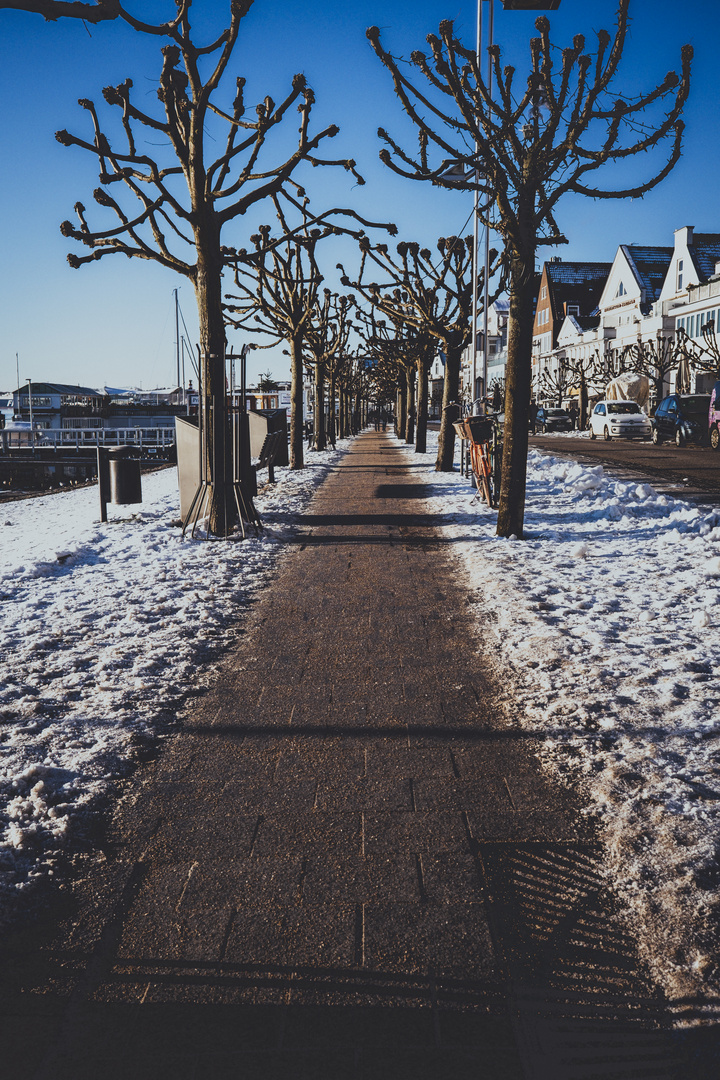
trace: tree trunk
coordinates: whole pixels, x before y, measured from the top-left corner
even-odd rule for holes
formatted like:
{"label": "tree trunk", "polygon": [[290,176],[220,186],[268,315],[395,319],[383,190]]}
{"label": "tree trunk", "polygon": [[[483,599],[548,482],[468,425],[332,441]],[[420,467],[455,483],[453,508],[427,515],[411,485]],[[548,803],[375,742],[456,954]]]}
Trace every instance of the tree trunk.
{"label": "tree trunk", "polygon": [[345,385],[344,390],[344,434],[347,439],[352,433],[352,395],[349,385]]}
{"label": "tree trunk", "polygon": [[580,376],[580,395],[579,429],[584,431],[588,423],[588,393],[585,372],[581,369]]}
{"label": "tree trunk", "polygon": [[336,380],[335,371],[331,368],[331,374],[329,392],[329,407],[328,425],[327,429],[328,433],[328,439],[333,449],[335,449],[336,441],[336,415],[335,411],[336,393]]}
{"label": "tree trunk", "polygon": [[430,353],[423,353],[418,362],[417,420],[415,449],[417,453],[425,453],[427,448],[427,434],[429,383]]}
{"label": "tree trunk", "polygon": [[406,429],[406,376],[404,368],[400,367],[398,374],[398,388],[396,408],[396,421],[395,428],[396,434],[399,439],[404,437]]}
{"label": "tree trunk", "polygon": [[297,334],[290,339],[291,365],[291,410],[290,433],[290,469],[304,469],[304,416],[303,379],[302,334]]}
{"label": "tree trunk", "polygon": [[415,423],[415,366],[406,368],[406,419],[405,442],[409,444],[414,443]]}
{"label": "tree trunk", "polygon": [[325,420],[325,368],[323,363],[315,363],[315,394],[314,417],[314,443],[316,451],[322,451],[326,449],[327,442]]}
{"label": "tree trunk", "polygon": [[458,418],[457,410],[451,408],[452,404],[459,402],[460,375],[462,352],[461,348],[452,348],[448,345],[446,356],[441,421],[438,444],[438,455],[435,467],[435,471],[449,472],[453,471],[454,463],[455,430],[453,426],[453,421]]}
{"label": "tree trunk", "polygon": [[521,256],[515,251],[511,253],[508,333],[508,354],[506,372],[504,442],[501,486],[497,530],[498,536],[523,538],[527,466],[529,408],[532,377],[532,334],[534,314],[534,269],[535,253],[533,247]]}
{"label": "tree trunk", "polygon": [[230,434],[228,424],[225,360],[226,340],[222,301],[222,268],[219,239],[213,243],[216,230],[212,221],[196,229],[197,272],[194,284],[198,312],[201,359],[203,453],[205,461],[206,478],[210,486],[209,519],[208,523],[209,531],[219,537],[228,537],[237,521],[237,512],[232,487]]}

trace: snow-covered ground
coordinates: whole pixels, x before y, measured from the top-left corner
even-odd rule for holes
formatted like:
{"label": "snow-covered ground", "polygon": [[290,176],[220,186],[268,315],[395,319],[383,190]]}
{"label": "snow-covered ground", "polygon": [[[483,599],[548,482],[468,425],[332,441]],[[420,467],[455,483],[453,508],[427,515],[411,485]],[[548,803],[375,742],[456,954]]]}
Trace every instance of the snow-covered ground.
{"label": "snow-covered ground", "polygon": [[0,504],[0,901],[0,924],[16,910],[20,895],[45,876],[57,874],[72,831],[75,847],[92,844],[90,808],[108,794],[134,761],[168,729],[175,707],[209,677],[208,667],[231,637],[240,611],[269,578],[295,518],[347,444],[341,441],[337,451],[308,454],[308,470],[275,469],[280,482],[259,496],[255,503],[267,526],[260,536],[240,543],[217,543],[181,538],[176,471],[172,468],[143,476],[143,503],[132,507],[108,507],[109,522],[100,524],[97,486]]}
{"label": "snow-covered ground", "polygon": [[657,493],[648,483],[619,481],[602,469],[536,451],[530,451],[525,542],[498,539],[495,534],[496,514],[474,495],[460,473],[437,475],[431,447],[427,456],[408,454],[415,465],[427,461],[427,474],[415,473],[436,490],[428,504],[444,517],[443,532],[455,538],[460,572],[475,592],[486,650],[489,624],[495,634],[494,650],[508,685],[508,709],[513,721],[549,736],[543,742],[545,767],[586,791],[589,811],[603,818],[608,848],[606,872],[629,907],[632,926],[647,960],[672,1001],[701,991],[717,997],[720,976],[720,760],[720,509],[702,508]]}
{"label": "snow-covered ground", "polygon": [[[435,474],[433,434],[427,456],[408,454],[423,482],[435,491],[427,501],[459,556],[458,566],[475,595],[487,650],[487,627],[495,628],[494,651],[508,686],[509,720],[545,734],[545,767],[586,790],[588,811],[603,817],[608,845],[607,873],[629,906],[642,951],[671,998],[720,989],[715,947],[720,909],[720,574],[720,511],[696,507],[564,458],[530,452],[525,542],[496,539],[494,514],[478,500],[461,474]],[[0,688],[0,916],[37,879],[57,872],[70,835],[82,838],[87,808],[106,795],[148,744],[168,730],[176,705],[210,676],[211,664],[236,631],[238,615],[251,596],[269,580],[295,513],[305,505],[336,454],[310,455],[312,467],[301,474],[278,469],[279,484],[256,501],[269,526],[262,536],[237,545],[181,540],[174,470],[144,477],[144,503],[133,513],[111,506],[109,523],[99,524],[96,488],[0,505],[0,573],[2,681]]]}

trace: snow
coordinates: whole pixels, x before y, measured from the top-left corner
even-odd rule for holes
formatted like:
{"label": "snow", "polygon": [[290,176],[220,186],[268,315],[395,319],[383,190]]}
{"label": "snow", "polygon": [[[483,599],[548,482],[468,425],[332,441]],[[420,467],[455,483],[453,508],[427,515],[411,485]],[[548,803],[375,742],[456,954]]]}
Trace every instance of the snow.
{"label": "snow", "polygon": [[109,522],[100,524],[97,486],[0,504],[0,924],[17,910],[20,895],[38,881],[61,870],[71,833],[75,849],[90,844],[91,809],[103,798],[112,798],[113,788],[137,758],[170,729],[177,705],[209,681],[212,663],[237,631],[237,617],[250,598],[269,580],[295,518],[347,443],[339,442],[337,452],[309,453],[307,470],[276,469],[280,482],[260,495],[255,503],[266,527],[260,535],[241,542],[216,543],[181,537],[176,471],[170,468],[143,476],[143,502],[133,507],[108,507]]}
{"label": "snow", "polygon": [[[607,846],[605,874],[623,901],[642,954],[682,1019],[681,998],[702,993],[717,994],[720,984],[716,947],[720,902],[720,713],[716,681],[720,676],[720,510],[698,506],[657,493],[650,484],[617,480],[602,468],[530,450],[524,543],[495,537],[496,515],[479,499],[459,472],[444,475],[429,503],[459,559],[459,571],[474,595],[481,652],[488,652],[488,635],[506,693],[507,721],[543,735],[541,760],[548,771],[585,792],[586,812],[600,818]],[[427,474],[415,472],[428,485],[437,480],[431,447],[427,455],[407,454],[415,467],[426,462]]]}
{"label": "snow", "polygon": [[[529,459],[525,542],[495,537],[496,514],[479,501],[461,473],[434,473],[436,436],[431,433],[427,455],[406,454],[429,493],[427,507],[456,554],[477,614],[478,650],[501,670],[507,722],[541,734],[545,769],[584,792],[587,812],[601,819],[607,846],[605,872],[624,902],[642,953],[682,1018],[682,997],[720,990],[715,944],[720,909],[720,711],[715,681],[720,672],[720,512],[661,495],[649,483],[620,481],[602,469],[532,450]],[[109,507],[111,521],[100,525],[95,487],[0,505],[0,583],[3,677],[0,694],[0,904],[8,914],[37,880],[61,872],[70,839],[92,847],[88,810],[116,792],[118,782],[147,747],[170,732],[178,704],[210,682],[214,662],[238,632],[238,618],[251,597],[270,580],[289,530],[339,452],[308,455],[312,467],[302,472],[277,469],[279,482],[256,500],[267,530],[240,544],[181,539],[175,471],[162,471],[143,477],[143,503],[133,509]]]}

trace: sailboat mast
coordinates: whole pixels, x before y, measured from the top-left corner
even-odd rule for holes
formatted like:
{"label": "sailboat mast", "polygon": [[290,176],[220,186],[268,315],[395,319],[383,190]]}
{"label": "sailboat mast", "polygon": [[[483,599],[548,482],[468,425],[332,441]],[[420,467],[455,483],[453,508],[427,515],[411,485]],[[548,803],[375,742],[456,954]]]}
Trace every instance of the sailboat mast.
{"label": "sailboat mast", "polygon": [[180,375],[180,346],[179,323],[179,308],[178,289],[174,288],[175,302],[176,346],[176,384],[178,388],[181,386]]}

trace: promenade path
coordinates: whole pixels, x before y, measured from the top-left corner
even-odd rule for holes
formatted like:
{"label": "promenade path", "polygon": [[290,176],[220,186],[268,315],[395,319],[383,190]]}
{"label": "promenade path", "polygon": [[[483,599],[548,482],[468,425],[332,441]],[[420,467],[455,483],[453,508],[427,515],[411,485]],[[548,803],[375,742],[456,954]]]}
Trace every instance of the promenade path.
{"label": "promenade path", "polygon": [[183,729],[133,778],[114,821],[104,863],[77,885],[60,924],[14,943],[0,984],[5,1029],[0,1054],[27,1077],[79,1080],[221,1078],[560,1080],[571,1077],[666,1078],[683,1074],[664,1028],[663,1005],[646,980],[598,871],[603,849],[576,797],[547,780],[536,761],[537,743],[495,705],[498,680],[469,624],[469,597],[443,534],[423,512],[424,487],[394,436],[367,432],[356,439],[316,495],[272,586],[261,595],[210,691],[188,707]]}

